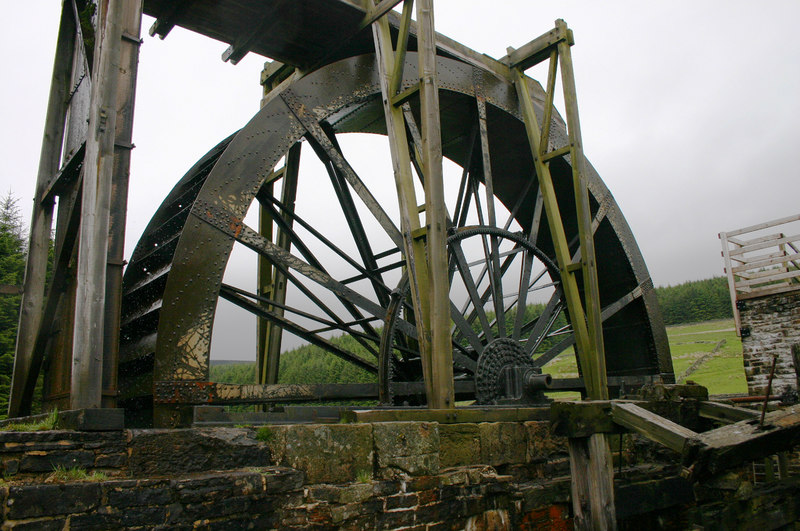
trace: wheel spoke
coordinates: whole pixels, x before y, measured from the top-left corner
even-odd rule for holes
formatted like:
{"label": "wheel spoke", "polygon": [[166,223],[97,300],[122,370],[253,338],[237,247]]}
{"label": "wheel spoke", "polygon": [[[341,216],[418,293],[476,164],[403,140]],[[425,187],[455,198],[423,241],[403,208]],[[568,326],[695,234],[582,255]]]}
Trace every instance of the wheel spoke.
{"label": "wheel spoke", "polygon": [[307,132],[306,138],[312,143],[316,143],[325,153],[330,160],[338,169],[390,238],[396,246],[402,248],[403,244],[402,235],[375,198],[347,161],[336,149],[318,122],[316,116],[299,101],[293,94],[290,88],[280,96],[298,119]]}
{"label": "wheel spoke", "polygon": [[459,241],[454,241],[451,246],[452,254],[464,285],[467,290],[473,309],[477,313],[482,329],[484,337],[489,340],[494,339],[491,328],[484,310],[482,299],[479,295],[470,272],[469,267]]}
{"label": "wheel spoke", "polygon": [[265,319],[315,345],[335,355],[372,373],[377,373],[377,366],[317,335],[297,324],[269,310],[239,294],[227,289],[220,289],[220,296],[232,303]]}
{"label": "wheel spoke", "polygon": [[555,290],[553,294],[544,309],[542,313],[538,316],[526,342],[526,354],[531,356],[545,338],[547,332],[555,321],[562,305],[560,290]]}

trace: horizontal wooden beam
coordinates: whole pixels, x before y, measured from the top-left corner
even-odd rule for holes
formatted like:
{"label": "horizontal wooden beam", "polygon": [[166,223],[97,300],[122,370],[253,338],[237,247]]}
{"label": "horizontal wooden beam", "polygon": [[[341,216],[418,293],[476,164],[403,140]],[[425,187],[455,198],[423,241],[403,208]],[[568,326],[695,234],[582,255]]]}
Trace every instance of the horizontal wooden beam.
{"label": "horizontal wooden beam", "polygon": [[632,403],[613,401],[611,407],[611,414],[614,422],[626,428],[636,432],[675,451],[682,453],[699,437],[697,433],[667,419],[644,409]]}
{"label": "horizontal wooden beam", "polygon": [[754,419],[759,417],[759,413],[753,410],[710,401],[704,401],[699,403],[698,412],[701,417],[710,419],[728,424],[746,420]]}
{"label": "horizontal wooden beam", "polygon": [[517,49],[509,48],[508,54],[499,61],[512,68],[518,68],[524,71],[549,58],[551,52],[560,42],[565,41],[570,45],[574,45],[574,38],[571,30],[565,28],[557,27]]}
{"label": "horizontal wooden beam", "polygon": [[796,221],[800,221],[800,214],[797,214],[765,222],[739,229],[733,231],[729,231],[721,234],[726,234],[728,238],[733,237],[750,232],[752,232],[785,224]]}
{"label": "horizontal wooden beam", "polygon": [[341,414],[344,421],[356,422],[424,421],[430,422],[449,423],[513,422],[518,422],[540,420],[548,420],[549,407],[512,408],[494,407],[479,408],[474,406],[466,408],[442,409],[387,409],[355,410]]}

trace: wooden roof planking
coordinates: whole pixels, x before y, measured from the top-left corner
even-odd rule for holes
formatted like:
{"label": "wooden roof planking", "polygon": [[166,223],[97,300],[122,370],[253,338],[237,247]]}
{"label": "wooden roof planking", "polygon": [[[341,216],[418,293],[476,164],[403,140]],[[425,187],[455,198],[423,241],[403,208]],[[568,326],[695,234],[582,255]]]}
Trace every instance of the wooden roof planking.
{"label": "wooden roof planking", "polygon": [[[305,70],[351,56],[374,52],[371,23],[381,15],[388,13],[394,39],[400,16],[391,10],[401,0],[382,0],[370,14],[355,0],[144,0],[144,13],[157,19],[150,29],[150,34],[165,38],[173,27],[178,26],[231,45],[222,56],[234,64],[250,52]],[[439,55],[454,58],[493,72],[501,78],[510,79],[510,71],[506,65],[484,54],[481,54],[437,33],[437,48]],[[408,46],[409,51],[416,51],[416,26],[412,20]]]}

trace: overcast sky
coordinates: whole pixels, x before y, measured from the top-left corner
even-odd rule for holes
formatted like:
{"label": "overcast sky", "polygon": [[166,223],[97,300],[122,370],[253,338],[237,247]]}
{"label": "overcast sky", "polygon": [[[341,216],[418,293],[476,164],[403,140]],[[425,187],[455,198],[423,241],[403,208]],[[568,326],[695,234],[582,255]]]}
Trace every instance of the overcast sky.
{"label": "overcast sky", "polygon": [[[434,0],[437,30],[476,50],[499,59],[509,46],[518,47],[552,28],[555,18],[564,18],[575,33],[574,62],[585,151],[621,207],[639,243],[656,285],[667,285],[723,274],[718,233],[800,212],[800,147],[800,58],[800,2],[706,1],[507,1]],[[146,35],[152,19],[144,19],[136,108],[126,251],[127,258],[154,211],[178,179],[214,144],[246,123],[259,108],[259,74],[265,59],[251,54],[236,67],[219,60],[227,45],[175,28],[164,42]],[[0,192],[18,196],[26,223],[30,216],[61,1],[31,0],[14,4],[14,21],[0,32],[2,82],[0,86]],[[244,321],[234,317],[223,327],[240,340],[235,350],[214,357],[252,357],[254,332],[233,329]]]}

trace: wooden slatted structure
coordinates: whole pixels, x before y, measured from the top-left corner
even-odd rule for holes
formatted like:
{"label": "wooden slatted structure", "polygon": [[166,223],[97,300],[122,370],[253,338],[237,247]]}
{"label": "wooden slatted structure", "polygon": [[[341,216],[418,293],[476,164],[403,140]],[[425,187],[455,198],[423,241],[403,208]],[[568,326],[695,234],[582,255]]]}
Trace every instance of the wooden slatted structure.
{"label": "wooden slatted structure", "polygon": [[800,290],[800,214],[798,214],[719,234],[736,324],[737,333],[740,333],[741,323],[737,302],[749,299],[793,291]]}

